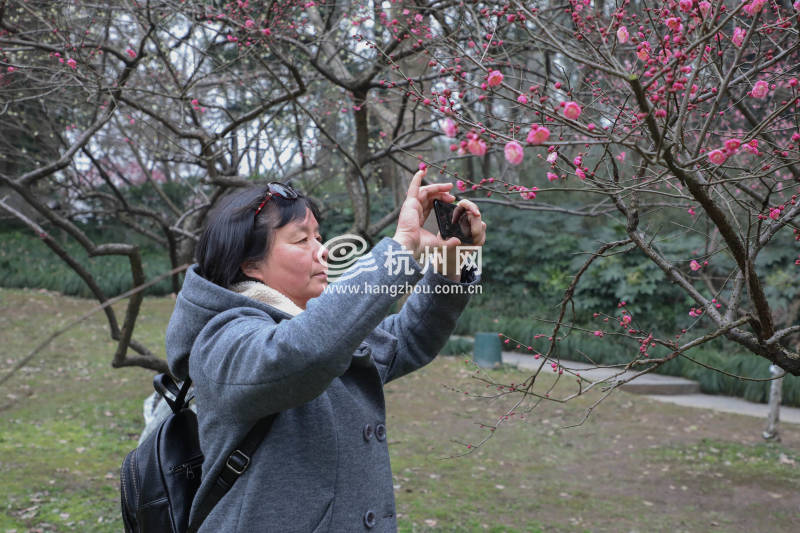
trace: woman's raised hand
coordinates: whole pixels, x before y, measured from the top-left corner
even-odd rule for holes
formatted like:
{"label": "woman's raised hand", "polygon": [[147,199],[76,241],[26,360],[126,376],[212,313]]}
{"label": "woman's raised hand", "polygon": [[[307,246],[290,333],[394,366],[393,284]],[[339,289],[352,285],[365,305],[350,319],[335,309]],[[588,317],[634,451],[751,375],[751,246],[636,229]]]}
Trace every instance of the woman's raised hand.
{"label": "woman's raised hand", "polygon": [[[419,260],[425,249],[444,248],[445,257],[454,256],[455,247],[462,243],[455,236],[444,240],[439,233],[435,235],[422,226],[433,208],[433,201],[437,199],[444,202],[452,202],[456,197],[448,192],[453,188],[453,183],[441,183],[421,186],[422,180],[428,170],[421,170],[414,175],[411,181],[407,192],[407,196],[401,208],[394,239],[414,254],[414,259]],[[463,211],[467,213],[470,224],[474,246],[482,246],[485,241],[486,225],[481,219],[481,215],[477,205],[468,200],[461,200],[456,208],[456,215]]]}
{"label": "woman's raised hand", "polygon": [[419,260],[426,246],[456,246],[460,242],[454,236],[446,241],[424,229],[423,225],[433,206],[433,200],[438,199],[444,202],[452,202],[455,198],[449,191],[452,187],[453,183],[444,183],[421,186],[422,179],[426,175],[427,169],[417,171],[410,183],[406,198],[401,208],[399,215],[394,239],[414,254],[414,259]]}

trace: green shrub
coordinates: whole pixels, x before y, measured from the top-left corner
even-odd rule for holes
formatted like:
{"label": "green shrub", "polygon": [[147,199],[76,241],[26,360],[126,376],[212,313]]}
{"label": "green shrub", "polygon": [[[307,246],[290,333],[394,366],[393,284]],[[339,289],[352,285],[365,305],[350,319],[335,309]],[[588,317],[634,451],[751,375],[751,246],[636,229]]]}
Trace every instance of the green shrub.
{"label": "green shrub", "polygon": [[[0,286],[11,288],[42,288],[73,296],[93,298],[93,295],[86,284],[72,269],[38,238],[24,230],[0,232],[1,245],[0,252]],[[107,297],[112,297],[128,290],[133,287],[128,258],[123,256],[105,256],[89,258],[87,253],[76,243],[70,240],[65,240],[59,243],[92,274],[99,287]],[[168,257],[164,251],[148,248],[142,248],[142,260],[146,278],[154,277],[171,269]],[[145,290],[145,295],[164,295],[172,292],[170,280],[166,279]]]}

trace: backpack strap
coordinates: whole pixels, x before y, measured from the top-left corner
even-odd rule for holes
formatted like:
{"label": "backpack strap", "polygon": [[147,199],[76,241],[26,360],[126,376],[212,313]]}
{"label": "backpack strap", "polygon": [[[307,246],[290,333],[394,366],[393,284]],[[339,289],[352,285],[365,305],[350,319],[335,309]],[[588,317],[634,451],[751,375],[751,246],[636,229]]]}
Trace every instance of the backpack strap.
{"label": "backpack strap", "polygon": [[211,489],[199,505],[186,533],[195,533],[213,508],[230,489],[236,480],[248,469],[253,455],[260,444],[264,439],[277,414],[273,414],[258,421],[240,444],[227,458],[222,470],[217,477]]}

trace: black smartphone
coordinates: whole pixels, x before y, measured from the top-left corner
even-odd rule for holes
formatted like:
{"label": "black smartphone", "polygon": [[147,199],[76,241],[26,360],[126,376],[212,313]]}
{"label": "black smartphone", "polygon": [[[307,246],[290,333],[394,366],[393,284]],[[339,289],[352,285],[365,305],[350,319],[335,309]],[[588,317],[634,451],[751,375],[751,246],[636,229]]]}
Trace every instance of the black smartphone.
{"label": "black smartphone", "polygon": [[459,238],[462,244],[473,244],[470,223],[466,211],[462,208],[456,213],[457,204],[447,203],[438,200],[434,200],[433,205],[440,234],[445,239],[449,238],[453,236]]}

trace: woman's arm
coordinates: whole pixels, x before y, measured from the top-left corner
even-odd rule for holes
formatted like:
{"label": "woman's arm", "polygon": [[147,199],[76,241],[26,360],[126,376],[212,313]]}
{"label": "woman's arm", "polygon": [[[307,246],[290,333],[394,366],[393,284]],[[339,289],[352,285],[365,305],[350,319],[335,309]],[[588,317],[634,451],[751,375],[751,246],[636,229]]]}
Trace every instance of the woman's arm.
{"label": "woman's arm", "polygon": [[381,374],[385,383],[411,372],[429,363],[441,350],[454,330],[458,318],[469,301],[471,292],[480,283],[480,276],[468,271],[464,282],[456,282],[429,268],[399,312],[384,319],[379,326],[394,336],[398,341],[397,349],[391,360],[377,361],[383,368]]}
{"label": "woman's arm", "polygon": [[[349,366],[353,353],[366,336],[379,324],[393,304],[402,294],[401,287],[415,284],[423,275],[418,264],[409,260],[410,270],[387,268],[385,256],[406,253],[396,241],[385,238],[353,266],[361,271],[349,280],[332,282],[319,297],[310,300],[305,311],[290,319],[275,322],[266,311],[245,297],[207,282],[210,286],[192,286],[206,280],[186,280],[167,332],[168,353],[173,372],[180,375],[181,346],[189,342],[191,353],[188,370],[198,390],[208,387],[219,409],[242,421],[252,421],[274,412],[301,405],[321,394],[333,379],[344,373]],[[208,316],[208,321],[193,338],[185,316]],[[225,298],[239,300],[240,306],[218,301]],[[380,291],[365,292],[365,286],[386,287]],[[198,311],[197,306],[207,308],[203,314]]]}

